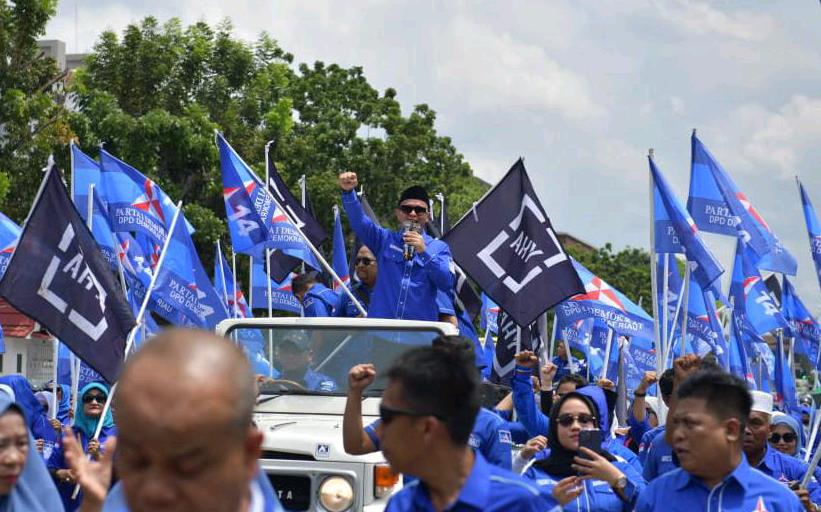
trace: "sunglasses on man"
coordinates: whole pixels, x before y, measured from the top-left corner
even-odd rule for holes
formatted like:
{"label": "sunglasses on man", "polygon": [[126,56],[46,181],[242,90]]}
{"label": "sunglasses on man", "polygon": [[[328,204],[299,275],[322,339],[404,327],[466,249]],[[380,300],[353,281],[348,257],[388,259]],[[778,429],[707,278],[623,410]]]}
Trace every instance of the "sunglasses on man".
{"label": "sunglasses on man", "polygon": [[401,211],[408,215],[414,212],[418,215],[427,214],[428,212],[427,208],[422,206],[400,205],[399,207]]}
{"label": "sunglasses on man", "polygon": [[395,419],[400,416],[419,417],[432,416],[443,421],[445,420],[438,414],[431,412],[423,412],[391,407],[380,404],[379,409],[379,413],[380,419],[383,425],[388,425]]}

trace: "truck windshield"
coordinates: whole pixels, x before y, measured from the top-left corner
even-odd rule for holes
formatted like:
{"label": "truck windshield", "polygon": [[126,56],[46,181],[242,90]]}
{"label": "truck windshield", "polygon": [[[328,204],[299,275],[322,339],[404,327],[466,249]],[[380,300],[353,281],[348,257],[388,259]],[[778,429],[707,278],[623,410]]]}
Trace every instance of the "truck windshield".
{"label": "truck windshield", "polygon": [[441,333],[434,329],[398,330],[341,328],[293,326],[253,327],[238,327],[230,329],[226,336],[237,342],[247,353],[257,375],[262,375],[260,387],[262,394],[346,394],[349,369],[356,364],[373,363],[377,370],[377,380],[366,389],[367,396],[380,396],[386,385],[385,372],[399,355],[414,347],[428,345]]}

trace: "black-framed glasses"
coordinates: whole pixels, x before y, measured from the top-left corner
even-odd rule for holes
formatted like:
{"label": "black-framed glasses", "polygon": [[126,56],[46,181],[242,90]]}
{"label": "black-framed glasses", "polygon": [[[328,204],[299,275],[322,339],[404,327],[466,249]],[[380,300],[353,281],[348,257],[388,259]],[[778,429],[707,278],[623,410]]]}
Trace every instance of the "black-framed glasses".
{"label": "black-framed glasses", "polygon": [[580,425],[584,426],[588,425],[592,425],[596,421],[596,417],[590,414],[583,413],[578,415],[568,414],[564,414],[560,415],[557,419],[558,424],[564,427],[570,427],[574,422],[578,421]]}
{"label": "black-framed glasses", "polygon": [[406,214],[410,214],[414,212],[418,215],[427,214],[428,212],[427,208],[422,206],[400,205],[400,210]]}
{"label": "black-framed glasses", "polygon": [[103,395],[93,394],[89,394],[84,396],[82,400],[84,404],[89,404],[93,402],[96,402],[100,404],[104,404],[107,400],[107,396]]}
{"label": "black-framed glasses", "polygon": [[414,411],[387,406],[380,404],[379,409],[379,414],[381,422],[385,425],[389,424],[396,418],[400,416],[420,417],[433,416],[440,420],[444,419],[439,415],[432,412],[428,412]]}
{"label": "black-framed glasses", "polygon": [[785,434],[772,433],[769,439],[771,443],[778,443],[782,440],[787,443],[795,442],[797,439],[797,435],[794,433],[783,433]]}
{"label": "black-framed glasses", "polygon": [[355,259],[355,265],[359,265],[360,263],[365,266],[369,266],[377,260],[371,258],[365,257],[359,257]]}

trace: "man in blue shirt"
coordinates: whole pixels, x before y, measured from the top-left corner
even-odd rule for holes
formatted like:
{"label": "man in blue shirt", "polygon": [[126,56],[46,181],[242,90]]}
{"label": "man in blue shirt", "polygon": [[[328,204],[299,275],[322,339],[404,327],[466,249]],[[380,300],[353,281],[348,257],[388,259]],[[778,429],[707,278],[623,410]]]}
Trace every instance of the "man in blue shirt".
{"label": "man in blue shirt", "polygon": [[[673,454],[671,446],[665,441],[666,426],[661,424],[649,430],[642,436],[639,445],[639,457],[643,467],[643,476],[648,482],[665,473],[678,468],[673,461]],[[662,401],[665,405],[669,404],[671,394],[673,390],[673,369],[668,369],[663,373],[658,385]]]}
{"label": "man in blue shirt", "polygon": [[385,512],[422,511],[455,511],[517,512],[521,511],[544,512],[556,508],[558,503],[551,497],[541,495],[537,489],[510,471],[492,465],[469,446],[469,435],[480,407],[479,378],[472,359],[463,351],[437,347],[420,347],[409,350],[397,359],[387,373],[388,381],[380,407],[380,424],[377,430],[384,456],[395,471],[415,475],[420,479],[406,486],[391,498]]}
{"label": "man in blue shirt", "polygon": [[[381,421],[377,420],[363,428],[362,424],[360,403],[365,388],[372,383],[376,376],[376,370],[372,364],[361,364],[351,368],[349,374],[347,400],[343,424],[343,445],[346,452],[355,455],[360,455],[380,450],[382,446],[377,432]],[[514,425],[488,409],[480,408],[469,437],[469,445],[482,455],[488,463],[507,469],[511,469],[513,436],[511,428]],[[433,340],[432,345],[443,350],[460,351],[467,358],[475,357],[471,340],[460,336],[442,336]]]}
{"label": "man in blue shirt", "polygon": [[295,382],[307,390],[332,392],[336,390],[336,384],[333,379],[312,369],[313,353],[310,340],[295,335],[291,335],[278,343],[276,351],[276,361],[279,371],[275,370],[272,376],[274,380],[282,380]]}
{"label": "man in blue shirt", "polygon": [[636,508],[636,512],[709,510],[727,512],[767,511],[772,512],[799,512],[802,508],[798,498],[783,485],[749,466],[742,450],[742,440],[752,401],[744,381],[728,373],[712,370],[702,370],[687,378],[689,367],[679,364],[677,359],[676,368],[677,382],[682,382],[678,389],[669,426],[674,450],[680,462],[681,467],[652,481],[640,496]]}
{"label": "man in blue shirt", "polygon": [[346,172],[339,175],[339,185],[342,190],[342,202],[352,228],[357,235],[373,252],[378,262],[379,271],[368,312],[368,317],[436,321],[440,318],[436,299],[437,291],[451,294],[454,279],[450,271],[451,255],[447,243],[432,238],[423,232],[424,225],[429,219],[427,192],[421,186],[410,187],[402,193],[395,213],[400,225],[413,224],[417,229],[391,231],[377,225],[365,214],[354,190],[358,183],[356,173]]}
{"label": "man in blue shirt", "polygon": [[317,281],[317,273],[314,271],[309,271],[294,278],[292,282],[292,291],[302,305],[305,317],[328,317],[335,316],[335,312],[339,307],[339,296],[334,292],[323,284]]}
{"label": "man in blue shirt", "polygon": [[[371,294],[376,281],[378,270],[378,265],[375,257],[368,247],[363,245],[358,251],[355,260],[355,273],[358,281],[350,287],[351,292],[365,309],[367,311],[369,307]],[[335,314],[339,317],[346,317],[353,318],[362,316],[359,310],[354,304],[350,297],[340,289],[339,298],[340,302]]]}
{"label": "man in blue shirt", "polygon": [[[750,466],[769,476],[787,486],[791,486],[802,480],[809,466],[799,459],[784,454],[771,447],[768,441],[770,433],[770,422],[773,404],[773,397],[770,393],[759,391],[751,391],[752,401],[752,408],[746,424],[743,441],[743,449]],[[821,488],[813,476],[807,490],[795,490],[796,494],[805,503],[805,507],[809,510],[815,510],[809,506],[810,501],[815,502],[821,502]]]}

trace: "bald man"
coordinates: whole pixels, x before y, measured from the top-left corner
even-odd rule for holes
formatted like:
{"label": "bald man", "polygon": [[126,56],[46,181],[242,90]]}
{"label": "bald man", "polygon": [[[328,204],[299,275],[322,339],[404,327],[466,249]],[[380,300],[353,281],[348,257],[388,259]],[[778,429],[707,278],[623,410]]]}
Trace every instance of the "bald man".
{"label": "bald man", "polygon": [[[251,424],[256,392],[253,374],[246,357],[233,343],[206,331],[174,329],[164,332],[146,344],[128,360],[118,385],[115,400],[119,437],[106,445],[106,453],[98,463],[88,461],[72,436],[65,436],[66,454],[86,495],[80,511],[129,511],[138,512],[161,511],[265,512],[282,510],[270,484],[257,465],[264,435]],[[117,451],[116,468],[120,482],[107,492],[111,477],[114,447]]]}

